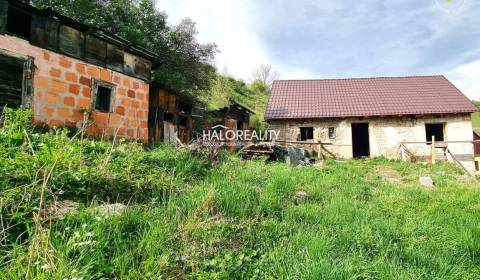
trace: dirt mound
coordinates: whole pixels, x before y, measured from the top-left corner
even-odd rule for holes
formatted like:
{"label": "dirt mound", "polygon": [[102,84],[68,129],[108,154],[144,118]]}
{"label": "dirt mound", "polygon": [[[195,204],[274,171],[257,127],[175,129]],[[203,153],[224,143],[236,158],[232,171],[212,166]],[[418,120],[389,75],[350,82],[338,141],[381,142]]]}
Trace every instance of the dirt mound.
{"label": "dirt mound", "polygon": [[402,177],[399,173],[399,172],[395,170],[388,167],[382,166],[378,166],[373,169],[380,177],[383,181],[393,184],[400,184],[402,181]]}

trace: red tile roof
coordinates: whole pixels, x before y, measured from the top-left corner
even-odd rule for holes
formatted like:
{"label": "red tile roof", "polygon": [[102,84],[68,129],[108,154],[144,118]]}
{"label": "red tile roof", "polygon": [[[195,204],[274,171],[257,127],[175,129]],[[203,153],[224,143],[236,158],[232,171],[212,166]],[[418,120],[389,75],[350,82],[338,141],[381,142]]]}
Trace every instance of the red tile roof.
{"label": "red tile roof", "polygon": [[268,120],[279,119],[314,118],[360,116],[366,116],[420,114],[467,113],[478,111],[468,98],[443,76],[416,76],[414,77],[390,77],[368,78],[308,80],[277,80],[273,84],[267,107],[265,118]]}

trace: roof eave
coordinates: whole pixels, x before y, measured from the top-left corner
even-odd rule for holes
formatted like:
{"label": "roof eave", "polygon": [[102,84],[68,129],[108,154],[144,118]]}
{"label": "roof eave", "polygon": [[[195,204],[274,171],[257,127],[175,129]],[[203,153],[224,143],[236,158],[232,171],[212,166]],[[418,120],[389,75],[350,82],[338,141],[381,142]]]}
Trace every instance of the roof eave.
{"label": "roof eave", "polygon": [[341,118],[361,118],[384,117],[397,117],[413,115],[446,115],[465,114],[469,114],[479,112],[480,110],[473,111],[469,110],[469,111],[442,112],[417,112],[403,113],[381,114],[359,115],[347,115],[315,116],[303,116],[281,117],[271,117],[265,116],[265,121],[287,120],[291,120],[314,119],[318,119]]}

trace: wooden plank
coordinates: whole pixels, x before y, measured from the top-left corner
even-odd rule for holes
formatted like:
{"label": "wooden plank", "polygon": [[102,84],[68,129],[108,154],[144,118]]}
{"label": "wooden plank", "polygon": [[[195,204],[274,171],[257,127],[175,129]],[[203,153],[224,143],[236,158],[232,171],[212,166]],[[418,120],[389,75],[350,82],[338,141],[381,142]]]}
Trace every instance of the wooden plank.
{"label": "wooden plank", "polygon": [[120,72],[123,72],[124,57],[124,53],[122,49],[112,44],[107,44],[107,68]]}
{"label": "wooden plank", "polygon": [[167,109],[168,105],[168,91],[167,93],[164,89],[160,89],[159,92],[159,106],[164,109]]}
{"label": "wooden plank", "polygon": [[126,52],[124,52],[124,73],[128,75],[135,76],[135,72],[136,56]]}
{"label": "wooden plank", "polygon": [[58,34],[58,30],[59,22],[41,15],[34,13],[32,18],[31,39],[31,43],[40,47],[52,50],[56,50],[57,48]]}
{"label": "wooden plank", "polygon": [[151,88],[149,94],[149,107],[152,108],[158,107],[160,106],[159,101],[159,91],[157,89],[153,88]]}
{"label": "wooden plank", "polygon": [[462,164],[452,152],[447,148],[446,151],[447,153],[451,155],[451,156],[454,161],[455,162],[460,166],[461,166],[466,173],[472,176],[474,175],[472,174],[471,174],[467,168]]}
{"label": "wooden plank", "polygon": [[168,104],[167,111],[171,113],[176,113],[176,96],[173,94],[168,94]]}
{"label": "wooden plank", "polygon": [[138,56],[125,52],[124,55],[124,70],[125,74],[137,77],[138,78],[146,81],[150,80],[151,72],[151,62]]}
{"label": "wooden plank", "polygon": [[83,52],[85,43],[84,38],[84,34],[81,32],[71,27],[65,25],[61,25],[59,32],[59,50],[63,53],[78,58],[83,58],[84,54]]}
{"label": "wooden plank", "polygon": [[0,107],[3,108],[4,106],[12,108],[15,108],[20,107],[21,103],[22,105],[21,95],[21,91],[13,92],[12,88],[8,88],[2,87],[4,86],[0,84]]}
{"label": "wooden plank", "polygon": [[136,57],[136,60],[134,68],[135,76],[140,79],[149,81],[151,77],[151,62],[145,59],[140,57]]}
{"label": "wooden plank", "polygon": [[85,48],[85,57],[86,61],[102,66],[106,66],[107,60],[107,43],[103,40],[101,40],[91,35],[87,35],[86,39]]}
{"label": "wooden plank", "polygon": [[[467,140],[465,141],[442,141],[443,144],[451,144],[455,143],[459,144],[464,143],[480,143],[480,140]],[[403,144],[431,144],[431,141],[426,141],[410,142],[406,141],[408,142],[400,142]],[[438,141],[437,144],[439,143]]]}
{"label": "wooden plank", "polygon": [[22,100],[22,105],[27,108],[31,107],[33,93],[34,91],[33,84],[34,74],[35,68],[33,58],[28,58],[26,62],[25,60],[23,72]]}

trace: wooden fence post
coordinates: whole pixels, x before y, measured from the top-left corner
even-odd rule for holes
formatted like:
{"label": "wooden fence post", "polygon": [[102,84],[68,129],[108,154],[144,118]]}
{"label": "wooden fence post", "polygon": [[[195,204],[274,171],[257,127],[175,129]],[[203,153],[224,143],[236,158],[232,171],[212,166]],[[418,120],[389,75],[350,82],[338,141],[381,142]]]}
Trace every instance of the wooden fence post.
{"label": "wooden fence post", "polygon": [[436,136],[432,135],[431,151],[431,163],[434,164],[435,164],[435,159],[436,161],[435,156],[436,156],[435,149],[435,137]]}

